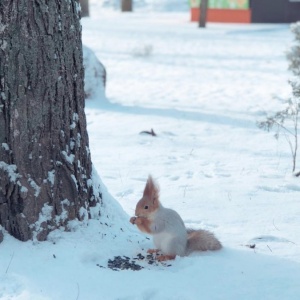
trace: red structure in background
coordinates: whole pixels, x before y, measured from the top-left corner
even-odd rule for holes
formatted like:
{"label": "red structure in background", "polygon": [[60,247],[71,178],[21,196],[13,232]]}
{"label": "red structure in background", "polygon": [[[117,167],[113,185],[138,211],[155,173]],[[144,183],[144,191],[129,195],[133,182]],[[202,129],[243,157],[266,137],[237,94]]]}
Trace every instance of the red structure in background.
{"label": "red structure in background", "polygon": [[[251,10],[249,9],[215,9],[209,8],[207,12],[207,21],[210,22],[216,22],[235,23],[251,23]],[[197,22],[199,21],[200,13],[200,9],[198,8],[191,8],[191,21],[193,22]]]}
{"label": "red structure in background", "polygon": [[[209,8],[207,12],[207,22],[243,23],[290,23],[300,21],[300,0],[249,0],[249,9],[225,9]],[[198,7],[191,7],[191,21],[195,22],[199,22],[200,11]]]}

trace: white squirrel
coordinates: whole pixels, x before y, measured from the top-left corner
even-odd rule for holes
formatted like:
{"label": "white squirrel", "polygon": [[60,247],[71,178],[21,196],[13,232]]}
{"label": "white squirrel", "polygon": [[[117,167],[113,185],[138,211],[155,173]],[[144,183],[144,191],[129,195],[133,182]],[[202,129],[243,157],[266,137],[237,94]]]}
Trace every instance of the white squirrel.
{"label": "white squirrel", "polygon": [[176,255],[181,256],[186,256],[195,251],[218,250],[222,248],[222,245],[212,233],[206,230],[195,230],[186,228],[183,221],[178,213],[174,210],[163,207],[159,200],[159,188],[151,176],[149,176],[144,191],[143,196],[136,206],[135,217],[131,217],[130,222],[136,225],[143,232],[153,235],[153,239],[156,249],[149,249],[147,253],[157,253],[161,250],[162,254],[156,258],[160,261],[175,259]]}

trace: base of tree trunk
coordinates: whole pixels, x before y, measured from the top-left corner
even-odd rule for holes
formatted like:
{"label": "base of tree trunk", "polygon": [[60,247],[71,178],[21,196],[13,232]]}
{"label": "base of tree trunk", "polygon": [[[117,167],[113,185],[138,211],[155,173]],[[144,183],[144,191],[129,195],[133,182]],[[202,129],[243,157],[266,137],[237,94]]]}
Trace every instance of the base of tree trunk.
{"label": "base of tree trunk", "polygon": [[124,12],[132,12],[132,0],[122,0],[121,7],[121,11]]}

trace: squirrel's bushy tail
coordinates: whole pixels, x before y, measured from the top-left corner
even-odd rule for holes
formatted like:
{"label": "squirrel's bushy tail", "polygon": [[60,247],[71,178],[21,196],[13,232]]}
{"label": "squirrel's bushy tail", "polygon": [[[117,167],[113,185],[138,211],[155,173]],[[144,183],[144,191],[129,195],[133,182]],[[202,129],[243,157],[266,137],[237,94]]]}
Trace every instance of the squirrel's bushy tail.
{"label": "squirrel's bushy tail", "polygon": [[187,255],[195,251],[205,251],[212,250],[210,251],[218,250],[222,248],[222,246],[220,242],[214,235],[214,234],[206,230],[199,230],[187,229],[188,238],[187,245]]}

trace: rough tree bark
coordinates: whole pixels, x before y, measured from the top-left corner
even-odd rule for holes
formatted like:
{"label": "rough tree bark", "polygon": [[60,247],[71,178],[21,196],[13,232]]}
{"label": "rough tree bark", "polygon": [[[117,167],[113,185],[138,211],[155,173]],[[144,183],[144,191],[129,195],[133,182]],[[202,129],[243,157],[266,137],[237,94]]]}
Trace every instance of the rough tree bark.
{"label": "rough tree bark", "polygon": [[80,1],[81,11],[81,17],[88,17],[89,15],[89,0],[80,0],[79,3]]}
{"label": "rough tree bark", "polygon": [[207,15],[208,5],[208,0],[201,0],[200,5],[200,10],[199,23],[199,27],[201,28],[205,28],[206,26]]}
{"label": "rough tree bark", "polygon": [[81,31],[78,0],[61,0],[1,0],[0,5],[0,224],[10,233],[17,238],[24,241],[35,237],[39,240],[44,240],[49,232],[57,227],[65,226],[68,220],[81,219],[87,216],[90,207],[101,201],[101,195],[95,195],[91,183],[92,168],[84,110],[84,97]]}

